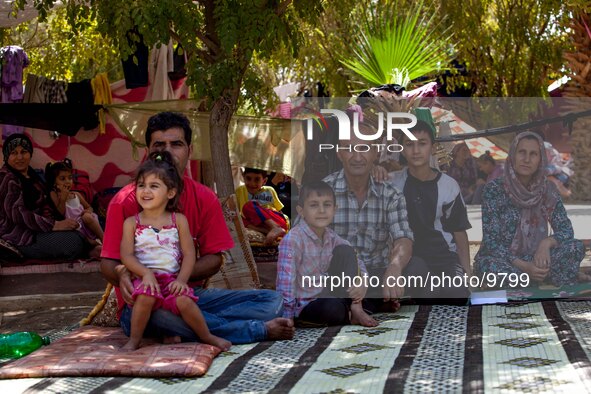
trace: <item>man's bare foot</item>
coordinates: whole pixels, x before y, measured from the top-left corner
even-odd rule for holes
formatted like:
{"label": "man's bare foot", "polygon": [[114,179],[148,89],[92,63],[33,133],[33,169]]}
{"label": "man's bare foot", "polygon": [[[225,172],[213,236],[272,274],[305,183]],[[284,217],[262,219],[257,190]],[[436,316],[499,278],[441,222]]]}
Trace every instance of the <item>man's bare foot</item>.
{"label": "man's bare foot", "polygon": [[224,339],[211,334],[207,336],[199,339],[205,343],[215,346],[219,348],[223,351],[228,351],[232,345],[232,343],[231,342]]}
{"label": "man's bare foot", "polygon": [[393,313],[397,312],[400,308],[400,301],[398,300],[394,300],[390,301],[385,301],[379,305],[378,310],[381,313]]}
{"label": "man's bare foot", "polygon": [[121,348],[122,351],[128,352],[136,350],[140,347],[140,344],[141,340],[129,339],[129,341],[122,347]]}
{"label": "man's bare foot", "polygon": [[366,327],[376,327],[379,323],[364,311],[362,307],[361,303],[352,303],[351,306],[351,325],[358,325]]}
{"label": "man's bare foot", "polygon": [[162,339],[162,343],[165,344],[176,344],[181,343],[181,337],[179,336],[172,336],[170,337],[165,337]]}
{"label": "man's bare foot", "polygon": [[265,326],[267,330],[267,340],[285,340],[292,339],[294,335],[295,331],[294,325],[292,319],[282,318],[276,318],[266,322]]}
{"label": "man's bare foot", "polygon": [[286,232],[283,228],[279,227],[274,227],[266,235],[264,244],[266,245],[270,245],[278,239],[286,234]]}

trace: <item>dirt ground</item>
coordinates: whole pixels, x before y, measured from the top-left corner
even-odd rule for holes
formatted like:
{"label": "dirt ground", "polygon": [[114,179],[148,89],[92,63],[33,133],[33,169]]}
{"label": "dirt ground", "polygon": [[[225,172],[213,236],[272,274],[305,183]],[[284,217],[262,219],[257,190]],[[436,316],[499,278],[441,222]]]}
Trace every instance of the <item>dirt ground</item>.
{"label": "dirt ground", "polygon": [[[45,335],[53,330],[59,329],[73,325],[77,323],[82,319],[86,317],[100,298],[97,296],[96,302],[86,299],[81,299],[77,301],[71,299],[66,302],[70,305],[64,305],[64,300],[53,300],[42,307],[28,310],[19,310],[0,313],[0,333],[5,333],[19,331],[35,331],[41,335]],[[478,250],[478,245],[470,245],[470,252],[472,259]],[[93,288],[85,284],[85,290],[101,289],[98,285]],[[52,286],[45,279],[45,287]],[[15,283],[10,283],[11,287]]]}
{"label": "dirt ground", "polygon": [[[100,297],[93,298],[85,297],[77,297],[73,294],[72,296],[62,299],[48,301],[46,305],[32,309],[26,310],[18,310],[7,312],[0,312],[0,333],[20,331],[34,331],[44,335],[53,330],[64,328],[75,324],[88,315]],[[479,245],[470,245],[470,254],[473,262],[474,257],[479,249]],[[583,265],[587,266],[591,265],[588,251]],[[93,289],[103,289],[101,283],[97,282]]]}
{"label": "dirt ground", "polygon": [[63,307],[57,307],[47,310],[45,309],[13,311],[0,314],[0,333],[5,333],[23,331],[34,331],[41,335],[45,335],[54,330],[68,327],[75,324],[87,316],[94,306],[94,305],[86,305]]}
{"label": "dirt ground", "polygon": [[9,275],[0,277],[0,333],[20,331],[34,331],[40,334],[46,334],[50,331],[67,327],[75,324],[88,315],[88,314],[99,300],[106,286],[106,282],[100,273],[62,273],[58,274]]}

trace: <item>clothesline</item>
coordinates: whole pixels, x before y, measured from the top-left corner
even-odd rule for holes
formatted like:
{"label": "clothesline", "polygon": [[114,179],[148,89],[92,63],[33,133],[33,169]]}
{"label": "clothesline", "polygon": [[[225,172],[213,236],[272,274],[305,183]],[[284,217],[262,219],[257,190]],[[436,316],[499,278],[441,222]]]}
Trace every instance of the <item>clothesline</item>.
{"label": "clothesline", "polygon": [[573,122],[582,117],[591,116],[591,110],[586,110],[580,112],[570,113],[560,116],[556,116],[549,119],[539,119],[534,121],[512,125],[488,129],[478,131],[470,133],[458,134],[440,137],[435,138],[437,142],[447,142],[462,141],[468,139],[504,134],[512,132],[518,132],[531,129],[552,123],[563,122],[569,125],[570,130]]}

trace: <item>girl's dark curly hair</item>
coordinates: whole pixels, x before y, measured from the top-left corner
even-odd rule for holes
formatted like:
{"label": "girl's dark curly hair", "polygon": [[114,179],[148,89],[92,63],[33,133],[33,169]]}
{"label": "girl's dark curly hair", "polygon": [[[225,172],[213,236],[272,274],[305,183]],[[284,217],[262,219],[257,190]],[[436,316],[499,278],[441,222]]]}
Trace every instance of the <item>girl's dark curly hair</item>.
{"label": "girl's dark curly hair", "polygon": [[164,151],[150,153],[147,160],[139,167],[135,180],[136,185],[140,182],[142,182],[147,175],[152,174],[156,175],[166,185],[168,189],[176,189],[176,193],[174,197],[168,201],[166,208],[169,211],[179,212],[181,208],[180,205],[180,197],[183,186],[183,181],[177,170],[170,152]]}
{"label": "girl's dark curly hair", "polygon": [[61,171],[65,171],[71,173],[73,172],[73,168],[71,160],[66,157],[63,161],[57,162],[51,162],[46,164],[44,175],[47,189],[49,193],[49,191],[55,190],[55,182],[58,176]]}

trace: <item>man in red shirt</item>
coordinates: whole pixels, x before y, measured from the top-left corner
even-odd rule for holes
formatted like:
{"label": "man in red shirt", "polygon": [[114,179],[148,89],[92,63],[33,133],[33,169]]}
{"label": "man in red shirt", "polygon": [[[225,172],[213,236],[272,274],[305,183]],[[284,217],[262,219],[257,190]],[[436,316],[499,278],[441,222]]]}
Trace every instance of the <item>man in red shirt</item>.
{"label": "man in red shirt", "polygon": [[[218,272],[222,262],[221,253],[234,245],[226,225],[218,199],[210,189],[184,175],[184,186],[180,198],[182,213],[186,216],[199,255],[191,279],[195,295],[199,298],[198,303],[212,334],[226,339],[235,344],[272,340],[291,339],[294,333],[293,325],[289,319],[281,318],[283,303],[282,296],[271,290],[251,290],[237,291],[222,289],[204,289],[202,285],[204,280]],[[139,206],[136,201],[135,184],[129,184],[119,191],[109,204],[102,251],[101,270],[106,279],[116,287],[119,306],[118,314],[122,328],[129,336],[133,287],[129,271],[120,263],[120,246],[124,219],[139,212]],[[192,151],[191,139],[192,133],[188,119],[184,115],[170,112],[163,112],[150,117],[145,135],[146,144],[150,152],[167,150],[173,157],[179,173],[184,174]],[[191,329],[180,317],[163,309],[153,311],[144,335],[187,341],[199,340]]]}

